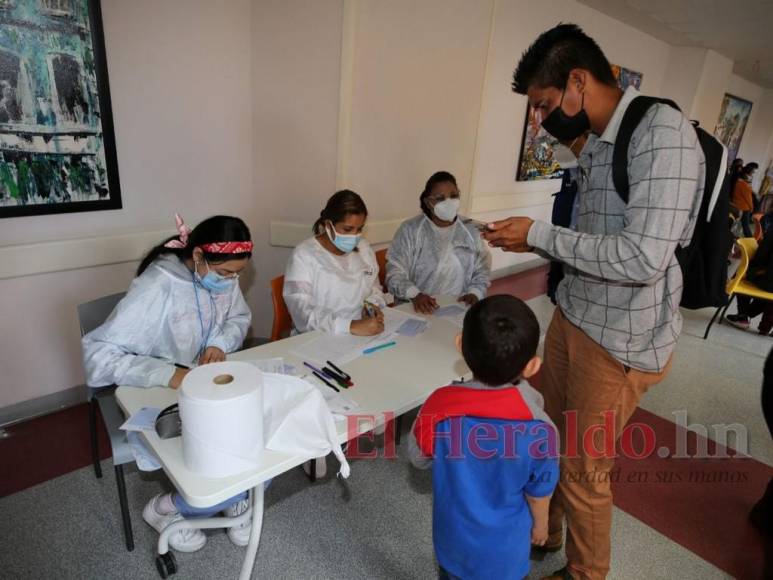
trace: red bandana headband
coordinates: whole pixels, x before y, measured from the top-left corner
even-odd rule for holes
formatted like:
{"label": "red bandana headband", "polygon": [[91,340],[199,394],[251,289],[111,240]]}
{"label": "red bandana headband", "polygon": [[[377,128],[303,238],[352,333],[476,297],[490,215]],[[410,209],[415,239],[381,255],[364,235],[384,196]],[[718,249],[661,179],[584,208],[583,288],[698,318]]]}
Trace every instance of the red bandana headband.
{"label": "red bandana headband", "polygon": [[239,254],[252,252],[253,248],[253,242],[249,241],[241,241],[239,242],[224,242],[204,244],[200,246],[205,252],[216,254]]}

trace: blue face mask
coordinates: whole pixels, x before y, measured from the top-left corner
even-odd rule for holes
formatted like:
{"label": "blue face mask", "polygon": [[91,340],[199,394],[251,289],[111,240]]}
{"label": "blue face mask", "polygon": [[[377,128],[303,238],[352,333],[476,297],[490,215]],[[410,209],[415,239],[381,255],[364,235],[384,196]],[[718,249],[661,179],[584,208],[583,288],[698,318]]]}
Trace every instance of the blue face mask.
{"label": "blue face mask", "polygon": [[329,238],[336,248],[345,253],[350,253],[356,248],[361,238],[361,235],[345,235],[337,233],[331,224],[331,228],[335,233],[335,238],[333,238],[329,230],[326,227],[326,232]]}
{"label": "blue face mask", "polygon": [[210,270],[207,263],[208,272],[203,278],[196,272],[196,277],[201,285],[203,287],[212,293],[225,293],[231,290],[236,281],[236,278],[222,276]]}

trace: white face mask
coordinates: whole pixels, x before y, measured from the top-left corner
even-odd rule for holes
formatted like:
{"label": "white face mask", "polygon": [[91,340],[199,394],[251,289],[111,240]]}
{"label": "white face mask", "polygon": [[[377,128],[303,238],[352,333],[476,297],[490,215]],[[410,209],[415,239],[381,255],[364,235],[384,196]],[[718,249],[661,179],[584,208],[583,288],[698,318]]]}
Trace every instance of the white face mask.
{"label": "white face mask", "polygon": [[436,217],[441,220],[447,222],[453,221],[457,216],[460,206],[460,199],[450,199],[450,198],[438,203],[434,206],[433,211]]}
{"label": "white face mask", "polygon": [[568,147],[562,144],[556,144],[553,149],[553,160],[560,165],[563,169],[567,169],[575,167],[578,165],[577,158]]}

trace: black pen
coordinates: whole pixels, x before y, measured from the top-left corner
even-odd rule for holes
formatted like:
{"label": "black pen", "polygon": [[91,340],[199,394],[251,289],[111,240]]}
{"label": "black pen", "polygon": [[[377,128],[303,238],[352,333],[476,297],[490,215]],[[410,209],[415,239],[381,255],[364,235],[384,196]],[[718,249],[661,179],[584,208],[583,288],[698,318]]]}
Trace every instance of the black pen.
{"label": "black pen", "polygon": [[313,371],[313,374],[326,385],[331,388],[336,392],[340,392],[340,390],[335,386],[326,380],[322,375],[315,371]]}
{"label": "black pen", "polygon": [[180,369],[190,370],[190,367],[178,363],[174,363],[174,366]]}
{"label": "black pen", "polygon": [[326,361],[328,365],[342,377],[348,381],[351,380],[351,376],[340,369],[333,363],[330,361]]}
{"label": "black pen", "polygon": [[322,372],[330,378],[337,382],[341,387],[345,388],[349,388],[349,382],[337,373],[326,367],[323,367]]}

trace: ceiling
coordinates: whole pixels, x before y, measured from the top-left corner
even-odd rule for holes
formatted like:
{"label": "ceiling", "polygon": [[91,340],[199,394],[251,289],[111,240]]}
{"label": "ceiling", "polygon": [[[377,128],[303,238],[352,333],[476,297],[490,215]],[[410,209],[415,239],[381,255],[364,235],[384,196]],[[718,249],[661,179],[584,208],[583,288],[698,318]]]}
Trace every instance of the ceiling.
{"label": "ceiling", "polygon": [[736,74],[766,88],[773,88],[773,0],[578,0],[582,3],[664,41],[672,45],[700,47],[712,49],[733,60]]}

